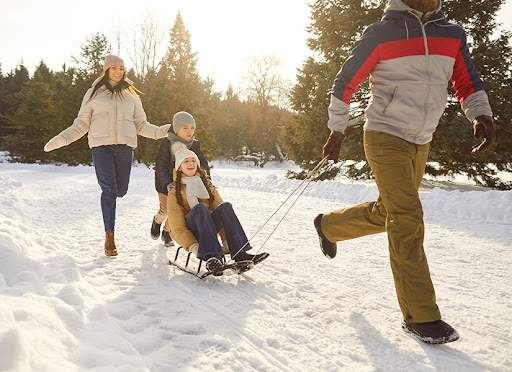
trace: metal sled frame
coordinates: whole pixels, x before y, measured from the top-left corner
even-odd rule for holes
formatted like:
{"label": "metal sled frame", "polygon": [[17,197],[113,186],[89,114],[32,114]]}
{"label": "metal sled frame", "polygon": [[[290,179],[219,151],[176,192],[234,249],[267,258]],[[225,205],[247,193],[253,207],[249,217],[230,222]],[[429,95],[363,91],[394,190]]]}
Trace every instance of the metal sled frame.
{"label": "metal sled frame", "polygon": [[[183,266],[177,263],[178,258],[179,256],[180,250],[182,250],[186,251],[182,246],[178,247],[174,256],[174,260],[169,259],[169,264],[177,268],[182,271],[195,276],[201,279],[203,279],[212,274],[210,273],[212,272],[207,272],[202,274],[202,275],[199,274],[202,266],[203,260],[199,259],[199,263],[197,269],[198,270],[189,270],[188,266],[190,262],[190,258],[192,254],[192,252],[187,252],[186,263],[185,261],[185,266]],[[223,262],[225,262],[225,260],[223,257]]]}
{"label": "metal sled frame", "polygon": [[[200,279],[204,279],[214,273],[207,271],[201,275],[200,273],[203,261],[202,259],[199,259],[199,262],[197,270],[190,270],[188,267],[192,253],[193,252],[187,252],[186,262],[185,263],[185,267],[177,263],[178,258],[180,250],[185,250],[182,246],[178,247],[174,256],[174,260],[169,259],[169,264],[177,268],[182,271],[194,276]],[[233,263],[226,265],[225,270],[231,269],[235,270],[239,269],[242,265],[248,265],[253,266],[247,261],[241,261],[237,263]],[[225,257],[222,257],[223,264],[226,264],[226,260]]]}

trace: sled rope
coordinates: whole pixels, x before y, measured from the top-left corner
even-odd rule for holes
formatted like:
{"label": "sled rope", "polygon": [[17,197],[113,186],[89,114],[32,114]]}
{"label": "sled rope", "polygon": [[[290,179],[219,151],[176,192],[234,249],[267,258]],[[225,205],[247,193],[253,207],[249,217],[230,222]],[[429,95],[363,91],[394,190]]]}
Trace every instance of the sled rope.
{"label": "sled rope", "polygon": [[231,262],[249,243],[252,239],[253,240],[270,221],[296,192],[298,190],[306,183],[306,185],[296,198],[275,227],[271,232],[264,242],[262,246],[258,249],[255,255],[263,248],[292,208],[296,203],[300,197],[304,192],[308,186],[312,181],[312,177],[321,167],[327,160],[327,157],[324,157],[307,175],[299,184],[288,196],[263,224],[258,229],[248,240],[230,259],[227,263]]}
{"label": "sled rope", "polygon": [[[277,229],[287,216],[290,211],[297,202],[312,181],[312,178],[310,178],[302,190],[300,192],[281,218],[263,243],[260,247],[255,254],[255,255],[259,253],[266,245],[270,239]],[[327,157],[320,162],[320,167],[327,159]],[[310,177],[314,174],[313,173],[309,176]]]}

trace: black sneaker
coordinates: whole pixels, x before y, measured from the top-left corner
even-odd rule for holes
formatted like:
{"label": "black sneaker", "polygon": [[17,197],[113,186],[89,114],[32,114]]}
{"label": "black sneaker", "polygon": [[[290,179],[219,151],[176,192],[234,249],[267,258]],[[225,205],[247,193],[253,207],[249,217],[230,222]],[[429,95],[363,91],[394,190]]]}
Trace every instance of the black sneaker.
{"label": "black sneaker", "polygon": [[204,260],[206,260],[206,269],[211,272],[215,276],[222,276],[223,274],[223,270],[224,266],[221,260],[217,257],[209,257],[209,258]]}
{"label": "black sneaker", "polygon": [[174,245],[174,243],[169,233],[169,232],[164,229],[162,232],[162,241],[163,241],[165,246],[168,247],[170,247]]}
{"label": "black sneaker", "polygon": [[249,261],[253,259],[255,255],[249,254],[245,251],[241,251],[235,254],[233,260],[236,262],[245,261]]}
{"label": "black sneaker", "polygon": [[411,323],[404,321],[402,324],[402,329],[424,342],[430,344],[442,344],[455,341],[459,339],[459,335],[455,329],[445,322],[441,320],[424,323]]}
{"label": "black sneaker", "polygon": [[151,237],[155,240],[157,240],[160,236],[160,234],[161,224],[157,224],[153,218],[153,220],[151,228]]}
{"label": "black sneaker", "polygon": [[264,252],[259,254],[253,255],[248,253],[244,251],[245,252],[240,252],[235,256],[233,260],[236,262],[245,261],[253,261],[254,265],[258,264],[264,260],[269,257],[269,253]]}
{"label": "black sneaker", "polygon": [[253,261],[255,265],[263,261],[269,257],[269,253],[265,252],[261,253],[254,256]]}
{"label": "black sneaker", "polygon": [[314,220],[314,225],[318,235],[320,244],[320,247],[323,253],[327,258],[331,259],[335,257],[337,252],[337,247],[336,243],[333,243],[328,240],[324,235],[321,230],[321,226],[322,214],[319,214]]}

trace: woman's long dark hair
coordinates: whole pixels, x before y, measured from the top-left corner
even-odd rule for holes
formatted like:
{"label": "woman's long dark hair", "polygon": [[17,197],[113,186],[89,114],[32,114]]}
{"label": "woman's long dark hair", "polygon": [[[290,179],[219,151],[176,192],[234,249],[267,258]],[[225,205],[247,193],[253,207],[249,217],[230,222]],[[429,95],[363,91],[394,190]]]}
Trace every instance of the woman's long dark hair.
{"label": "woman's long dark hair", "polygon": [[112,86],[109,81],[108,69],[104,74],[102,78],[93,88],[92,94],[89,98],[89,102],[93,98],[95,94],[100,87],[105,86],[113,95],[117,95],[121,97],[123,90],[127,89],[131,93],[137,96],[143,93],[137,89],[134,85],[125,80],[126,75],[126,71],[123,75],[122,79],[116,86]]}
{"label": "woman's long dark hair", "polygon": [[[204,170],[198,167],[197,171],[202,181],[208,192],[209,196],[209,202],[213,202],[215,198],[212,191],[213,187],[214,187]],[[175,182],[175,189],[177,201],[180,206],[184,207],[183,199],[181,193],[182,185],[181,181],[183,176],[182,170],[178,170]]]}

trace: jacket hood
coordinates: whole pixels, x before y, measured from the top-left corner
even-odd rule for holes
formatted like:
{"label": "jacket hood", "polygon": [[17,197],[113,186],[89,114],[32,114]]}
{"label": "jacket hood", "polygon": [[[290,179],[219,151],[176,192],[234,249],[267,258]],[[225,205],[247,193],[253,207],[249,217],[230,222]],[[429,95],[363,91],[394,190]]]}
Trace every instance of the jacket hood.
{"label": "jacket hood", "polygon": [[416,10],[410,7],[401,0],[390,0],[388,6],[385,10],[385,15],[390,11],[394,11],[407,12],[412,13],[421,18],[424,17],[428,19],[438,13],[442,14],[441,10],[442,8],[442,0],[439,0],[438,7],[433,11],[424,13]]}

